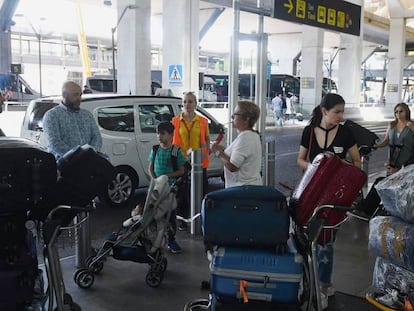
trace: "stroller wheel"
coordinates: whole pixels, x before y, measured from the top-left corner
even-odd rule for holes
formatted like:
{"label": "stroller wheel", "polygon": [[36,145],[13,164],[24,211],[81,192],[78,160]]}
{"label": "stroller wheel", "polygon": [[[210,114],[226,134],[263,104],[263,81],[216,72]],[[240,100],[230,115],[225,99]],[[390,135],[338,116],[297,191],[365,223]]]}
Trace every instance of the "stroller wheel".
{"label": "stroller wheel", "polygon": [[77,285],[81,288],[85,289],[89,288],[93,285],[94,281],[94,275],[93,273],[86,269],[81,269],[77,271],[75,281]]}
{"label": "stroller wheel", "polygon": [[104,263],[101,261],[95,262],[97,263],[92,264],[93,259],[94,261],[95,256],[91,256],[86,259],[86,265],[90,271],[91,271],[96,274],[100,273],[102,270],[104,266]]}
{"label": "stroller wheel", "polygon": [[158,287],[161,283],[163,278],[163,273],[157,271],[151,270],[147,273],[146,277],[146,281],[147,285],[154,288]]}
{"label": "stroller wheel", "polygon": [[196,299],[198,300],[194,300],[188,303],[184,306],[184,311],[195,311],[210,310],[211,304],[210,306],[210,301],[207,299]]}
{"label": "stroller wheel", "polygon": [[83,271],[85,269],[78,269],[74,274],[73,279],[76,284],[77,282],[77,280],[79,273]]}

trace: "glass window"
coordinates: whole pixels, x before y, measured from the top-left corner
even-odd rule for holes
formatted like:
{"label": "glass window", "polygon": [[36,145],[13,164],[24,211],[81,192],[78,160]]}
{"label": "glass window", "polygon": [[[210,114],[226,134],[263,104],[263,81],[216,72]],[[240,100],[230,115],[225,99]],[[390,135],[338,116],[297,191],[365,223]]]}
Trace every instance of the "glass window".
{"label": "glass window", "polygon": [[173,109],[171,105],[163,104],[165,105],[139,105],[139,118],[141,130],[144,133],[156,133],[156,129],[158,124],[162,121],[170,121],[174,115]]}
{"label": "glass window", "polygon": [[91,89],[100,92],[113,92],[113,80],[111,79],[91,78],[89,80],[88,78],[89,85]]}
{"label": "glass window", "polygon": [[109,107],[102,108],[98,109],[98,124],[103,128],[107,130],[113,131],[126,132],[134,132],[134,109],[132,105],[131,106]]}

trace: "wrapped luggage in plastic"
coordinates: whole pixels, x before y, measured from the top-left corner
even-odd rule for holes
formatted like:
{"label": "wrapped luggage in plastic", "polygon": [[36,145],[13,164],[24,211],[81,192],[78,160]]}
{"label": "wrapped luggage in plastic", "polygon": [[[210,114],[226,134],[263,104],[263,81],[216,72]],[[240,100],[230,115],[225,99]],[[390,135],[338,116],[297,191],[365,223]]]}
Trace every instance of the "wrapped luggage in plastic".
{"label": "wrapped luggage in plastic", "polygon": [[402,294],[407,294],[412,297],[414,294],[414,272],[410,271],[383,258],[377,257],[375,264],[373,275],[372,285],[382,291],[384,291],[387,289],[396,289]]}
{"label": "wrapped luggage in plastic", "polygon": [[33,298],[35,280],[38,274],[38,264],[36,248],[36,240],[30,231],[26,229],[26,212],[18,212],[0,216],[0,310],[9,311],[30,310],[24,307],[31,303]]}
{"label": "wrapped luggage in plastic", "polygon": [[61,177],[58,183],[60,197],[58,202],[61,204],[84,206],[88,204],[97,196],[107,191],[107,186],[115,177],[115,168],[105,157],[97,152],[89,145],[78,146],[67,152],[58,162],[58,167]]}
{"label": "wrapped luggage in plastic", "polygon": [[409,222],[414,223],[414,165],[410,165],[405,167],[384,179],[376,185],[376,188],[382,201],[384,207],[391,215],[400,217],[402,219]]}
{"label": "wrapped luggage in plastic", "polygon": [[56,185],[57,174],[55,158],[38,144],[27,139],[11,137],[0,137],[0,212],[9,212],[28,211],[34,208],[48,206],[51,204],[54,186]]}
{"label": "wrapped luggage in plastic", "polygon": [[414,270],[414,241],[412,237],[414,236],[414,226],[399,219],[399,218],[391,216],[379,216],[371,219],[369,225],[369,236],[368,249],[374,254],[389,260],[394,263],[411,270]]}

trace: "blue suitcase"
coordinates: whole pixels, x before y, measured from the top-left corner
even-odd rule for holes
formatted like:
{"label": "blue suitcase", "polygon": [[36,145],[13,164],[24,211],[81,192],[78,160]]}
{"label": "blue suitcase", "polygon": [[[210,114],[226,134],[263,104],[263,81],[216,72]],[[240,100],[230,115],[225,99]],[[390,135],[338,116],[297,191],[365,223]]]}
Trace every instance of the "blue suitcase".
{"label": "blue suitcase", "polygon": [[286,198],[280,191],[275,188],[264,186],[258,186],[249,185],[228,188],[208,193],[203,201],[202,210],[202,226],[204,237],[204,241],[215,245],[228,246],[269,247],[284,245],[289,237],[289,223],[290,219],[288,214]]}
{"label": "blue suitcase", "polygon": [[211,273],[211,292],[217,299],[224,298],[233,298],[264,301],[278,303],[294,303],[298,302],[299,285],[302,279],[303,273],[303,258],[296,250],[289,239],[288,248],[288,252],[280,254],[267,250],[234,248],[228,247],[219,247],[213,257],[210,269]]}

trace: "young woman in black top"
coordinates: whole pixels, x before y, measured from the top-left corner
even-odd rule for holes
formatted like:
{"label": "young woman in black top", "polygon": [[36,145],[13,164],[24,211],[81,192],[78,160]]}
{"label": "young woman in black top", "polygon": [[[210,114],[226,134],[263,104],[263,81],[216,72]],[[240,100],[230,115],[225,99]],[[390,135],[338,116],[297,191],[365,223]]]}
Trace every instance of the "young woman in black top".
{"label": "young woman in black top", "polygon": [[[356,167],[360,168],[361,164],[359,153],[355,140],[350,130],[342,125],[345,103],[344,99],[340,95],[329,93],[324,96],[319,106],[314,108],[310,122],[304,129],[302,136],[297,163],[304,171],[317,155],[326,151],[330,151],[342,159],[349,153],[352,162]],[[318,257],[319,275],[321,290],[326,301],[328,296],[334,295],[334,291],[332,286],[333,256],[333,248],[334,236],[332,241],[323,246],[319,246],[318,251]]]}
{"label": "young woman in black top", "polygon": [[302,136],[297,163],[302,169],[306,169],[307,167],[318,154],[329,150],[342,159],[344,159],[349,152],[352,162],[355,166],[360,167],[361,163],[358,149],[354,138],[350,130],[342,125],[344,110],[345,104],[344,100],[340,95],[329,93],[324,96],[320,104],[313,110],[311,119],[308,125],[304,129]]}

